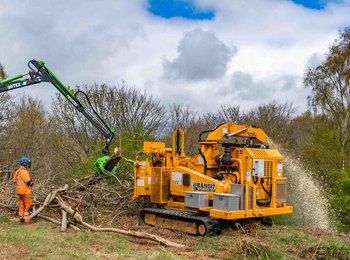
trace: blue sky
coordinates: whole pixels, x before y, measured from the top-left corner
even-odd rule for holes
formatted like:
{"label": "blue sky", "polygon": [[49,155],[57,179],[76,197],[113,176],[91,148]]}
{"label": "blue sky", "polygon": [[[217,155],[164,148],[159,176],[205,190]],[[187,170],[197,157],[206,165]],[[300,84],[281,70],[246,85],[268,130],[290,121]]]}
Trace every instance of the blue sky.
{"label": "blue sky", "polygon": [[212,10],[201,10],[196,7],[192,1],[188,0],[149,0],[149,11],[155,15],[165,18],[182,17],[187,19],[200,20],[211,20],[215,15]]}
{"label": "blue sky", "polygon": [[[167,19],[176,17],[180,17],[193,20],[212,20],[215,16],[215,10],[201,10],[194,4],[192,0],[149,0],[149,6],[148,10],[153,14]],[[295,3],[303,6],[310,9],[322,10],[326,7],[328,3],[333,2],[341,2],[341,0],[289,0]]]}
{"label": "blue sky", "polygon": [[305,7],[313,9],[318,9],[318,10],[322,9],[326,6],[328,2],[331,2],[331,0],[291,0],[294,2],[298,4],[300,4],[304,6]]}

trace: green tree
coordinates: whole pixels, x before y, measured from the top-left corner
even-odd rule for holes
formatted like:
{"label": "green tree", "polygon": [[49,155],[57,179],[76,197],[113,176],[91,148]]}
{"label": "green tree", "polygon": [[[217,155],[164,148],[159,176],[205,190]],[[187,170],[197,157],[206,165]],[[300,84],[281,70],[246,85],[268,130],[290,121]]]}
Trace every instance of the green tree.
{"label": "green tree", "polygon": [[332,126],[332,122],[327,117],[323,116],[319,116],[313,119],[312,124],[312,128],[310,131],[308,136],[300,146],[302,153],[302,157],[306,163],[308,167],[314,175],[314,177],[321,181],[324,187],[328,188],[334,187],[335,183],[335,179],[329,173],[335,169],[341,169],[342,165],[342,158],[340,153],[341,149],[337,140],[337,133]]}
{"label": "green tree", "polygon": [[312,114],[313,124],[308,136],[303,147],[303,156],[307,162],[308,166],[316,171],[316,174],[322,182],[330,199],[331,204],[338,217],[338,226],[345,230],[350,230],[349,212],[349,180],[348,169],[350,165],[350,28],[347,28],[339,33],[339,38],[332,43],[324,60],[319,66],[308,68],[305,74],[304,82],[307,88],[311,89],[311,94],[308,98]]}
{"label": "green tree", "polygon": [[337,134],[337,141],[339,145],[342,162],[341,168],[343,169],[350,164],[346,159],[346,151],[350,141],[350,27],[341,32],[339,36],[330,47],[325,59],[321,64],[315,68],[311,67],[307,69],[304,80],[305,85],[311,90],[311,95],[309,98],[309,103],[317,115],[320,113],[326,115],[334,122],[333,126]]}
{"label": "green tree", "polygon": [[335,210],[336,215],[338,216],[337,223],[341,230],[348,232],[350,231],[350,168],[346,168],[345,170],[337,171],[333,172],[332,176],[336,181],[336,185],[334,185],[334,191],[331,200],[332,205]]}

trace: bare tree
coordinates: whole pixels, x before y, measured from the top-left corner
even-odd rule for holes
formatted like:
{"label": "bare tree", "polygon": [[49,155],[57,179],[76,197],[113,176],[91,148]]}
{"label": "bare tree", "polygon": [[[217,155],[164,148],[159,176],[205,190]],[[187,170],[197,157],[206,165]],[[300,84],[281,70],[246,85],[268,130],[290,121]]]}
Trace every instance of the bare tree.
{"label": "bare tree", "polygon": [[156,99],[150,94],[146,92],[141,92],[134,88],[129,86],[124,82],[123,82],[116,87],[109,87],[109,110],[112,114],[114,122],[111,122],[117,131],[124,132],[141,132],[147,135],[152,135],[157,133],[161,128],[164,122],[165,109],[163,105],[161,105],[160,101]]}
{"label": "bare tree", "polygon": [[37,176],[45,176],[49,174],[53,171],[54,167],[51,163],[52,160],[50,158],[51,154],[47,144],[50,142],[50,122],[47,120],[46,113],[41,102],[40,101],[29,96],[23,95],[17,104],[15,104],[7,111],[10,116],[8,124],[4,132],[5,138],[3,138],[2,143],[3,148],[2,153],[7,155],[6,162],[9,164],[17,167],[18,162],[18,158],[25,156],[31,158],[33,161],[33,170]]}
{"label": "bare tree", "polygon": [[168,106],[167,115],[167,121],[165,122],[165,126],[163,134],[165,135],[165,140],[170,147],[171,141],[171,134],[174,129],[178,128],[182,128],[185,132],[185,151],[188,155],[192,155],[195,152],[197,152],[197,148],[194,147],[198,138],[198,129],[194,129],[193,126],[197,123],[198,117],[198,112],[191,110],[189,105],[186,106],[182,104],[176,104],[174,103]]}
{"label": "bare tree", "polygon": [[257,108],[253,109],[245,115],[247,123],[258,126],[264,130],[272,139],[281,144],[288,144],[293,141],[291,139],[293,129],[290,126],[295,113],[295,109],[292,104],[287,102],[282,104],[274,100],[274,101],[260,105]]}
{"label": "bare tree", "polygon": [[[12,99],[10,95],[6,93],[1,93],[0,96],[0,136],[1,134],[8,123],[9,115],[9,113],[8,112],[10,107],[13,103],[12,104]],[[6,78],[7,75],[6,74],[3,66],[0,62],[0,80]]]}
{"label": "bare tree", "polygon": [[0,137],[6,127],[8,126],[8,121],[10,117],[9,110],[10,112],[10,107],[14,105],[13,104],[12,98],[9,94],[5,93],[1,93],[3,94],[0,94]]}
{"label": "bare tree", "polygon": [[170,129],[170,131],[175,129],[178,128],[183,128],[185,131],[191,123],[197,118],[197,112],[191,110],[190,106],[188,105],[186,106],[182,104],[176,104],[174,103],[170,105],[169,104],[168,111],[169,116],[167,121],[167,125]]}
{"label": "bare tree", "polygon": [[208,128],[214,128],[219,125],[225,122],[233,122],[237,124],[244,124],[244,115],[241,111],[240,106],[221,106],[221,107],[218,111],[214,112],[210,112],[203,115],[202,114],[202,119],[205,124]]}
{"label": "bare tree", "polygon": [[0,80],[5,79],[7,75],[6,75],[4,67],[0,62]]}
{"label": "bare tree", "polygon": [[[85,85],[82,89],[88,96],[92,105],[97,112],[106,122],[109,126],[113,128],[118,135],[134,135],[138,138],[146,139],[160,131],[164,119],[165,111],[164,107],[151,95],[145,92],[141,92],[132,87],[127,86],[125,82],[123,82],[115,87],[104,85]],[[73,143],[80,148],[83,158],[91,154],[100,143],[102,138],[101,134],[85,118],[59,94],[53,102],[52,112],[52,116],[55,120],[57,126],[62,133],[68,135],[71,143]],[[77,96],[87,108],[91,107],[83,94]]]}

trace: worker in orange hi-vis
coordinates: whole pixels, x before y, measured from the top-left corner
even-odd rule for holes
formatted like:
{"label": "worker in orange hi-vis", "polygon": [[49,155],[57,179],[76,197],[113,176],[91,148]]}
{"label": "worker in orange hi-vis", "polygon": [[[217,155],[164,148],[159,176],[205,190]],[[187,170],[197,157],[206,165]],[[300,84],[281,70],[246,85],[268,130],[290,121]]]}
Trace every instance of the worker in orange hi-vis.
{"label": "worker in orange hi-vis", "polygon": [[29,223],[30,223],[29,214],[29,209],[32,203],[31,196],[31,187],[33,184],[32,179],[31,181],[29,170],[31,166],[31,161],[29,158],[23,157],[19,160],[20,165],[21,165],[19,169],[14,173],[13,180],[16,186],[16,190],[19,197],[19,210],[20,222]]}

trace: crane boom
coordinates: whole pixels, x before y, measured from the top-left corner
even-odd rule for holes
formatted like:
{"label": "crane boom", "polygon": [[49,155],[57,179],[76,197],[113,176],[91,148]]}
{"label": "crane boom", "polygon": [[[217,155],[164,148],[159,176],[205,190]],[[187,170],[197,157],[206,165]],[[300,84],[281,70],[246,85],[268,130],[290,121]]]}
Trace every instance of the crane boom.
{"label": "crane boom", "polygon": [[28,64],[29,69],[29,73],[25,74],[21,74],[8,78],[4,80],[0,81],[0,93],[20,88],[25,87],[43,82],[48,82],[52,84],[79,112],[83,114],[88,121],[103,135],[106,141],[106,145],[103,150],[103,154],[107,156],[109,155],[109,147],[113,140],[114,136],[114,132],[104,121],[89,103],[91,107],[92,111],[88,110],[83,104],[76,96],[77,93],[83,93],[87,97],[85,93],[81,91],[74,93],[58,79],[58,78],[49,68],[45,66],[45,62],[41,61],[31,60]]}

